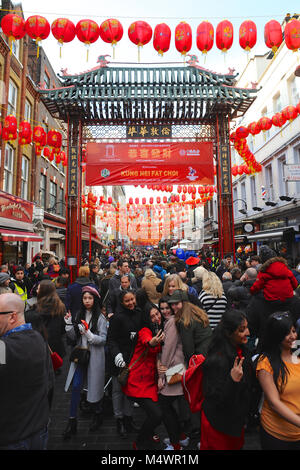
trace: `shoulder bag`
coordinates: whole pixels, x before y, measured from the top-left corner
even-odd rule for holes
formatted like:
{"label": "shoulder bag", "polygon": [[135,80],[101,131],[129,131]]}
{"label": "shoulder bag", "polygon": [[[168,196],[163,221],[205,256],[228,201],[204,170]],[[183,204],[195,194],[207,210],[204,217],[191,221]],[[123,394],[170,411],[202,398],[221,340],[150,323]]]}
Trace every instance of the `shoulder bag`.
{"label": "shoulder bag", "polygon": [[147,352],[148,352],[148,348],[146,348],[134,362],[129,366],[124,366],[118,375],[117,378],[121,386],[125,386],[127,383],[130,371],[137,362],[144,356],[146,356]]}

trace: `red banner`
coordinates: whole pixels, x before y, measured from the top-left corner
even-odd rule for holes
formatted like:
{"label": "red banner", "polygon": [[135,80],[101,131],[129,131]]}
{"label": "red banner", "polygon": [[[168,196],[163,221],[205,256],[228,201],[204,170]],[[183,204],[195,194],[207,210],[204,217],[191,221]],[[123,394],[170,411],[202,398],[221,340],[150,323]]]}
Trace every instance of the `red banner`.
{"label": "red banner", "polygon": [[32,223],[33,213],[33,205],[31,202],[24,200],[20,198],[4,192],[0,191],[0,218],[11,219],[18,221],[29,223]]}
{"label": "red banner", "polygon": [[128,185],[153,183],[192,184],[214,184],[213,167],[213,144],[209,142],[177,142],[111,143],[95,143],[89,142],[87,148],[86,186],[107,185]]}

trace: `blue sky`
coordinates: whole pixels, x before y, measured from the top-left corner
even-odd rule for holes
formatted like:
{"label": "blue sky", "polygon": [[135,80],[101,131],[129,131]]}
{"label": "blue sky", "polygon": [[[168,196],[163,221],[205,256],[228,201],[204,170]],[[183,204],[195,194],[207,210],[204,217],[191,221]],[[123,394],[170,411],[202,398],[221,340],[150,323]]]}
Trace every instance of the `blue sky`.
{"label": "blue sky", "polygon": [[[59,72],[61,68],[67,68],[69,73],[78,73],[95,66],[99,55],[104,54],[111,54],[110,62],[137,62],[137,47],[129,41],[127,32],[130,24],[136,20],[143,20],[148,22],[154,31],[156,24],[163,22],[167,23],[172,31],[171,49],[161,58],[153,48],[152,41],[141,50],[141,62],[154,62],[162,64],[166,62],[179,62],[183,60],[181,56],[176,50],[174,44],[174,31],[177,24],[181,21],[186,21],[191,25],[193,33],[193,44],[191,53],[198,55],[200,65],[220,73],[228,72],[228,67],[235,67],[236,71],[241,71],[247,63],[247,55],[240,47],[238,41],[238,32],[240,24],[247,19],[251,19],[257,24],[258,36],[257,44],[252,52],[256,54],[263,54],[268,50],[264,44],[263,32],[265,23],[273,18],[281,22],[287,13],[300,13],[300,5],[299,0],[291,0],[287,2],[287,6],[282,6],[282,2],[276,2],[269,0],[253,0],[249,2],[242,2],[238,0],[224,1],[216,0],[212,3],[192,0],[155,0],[138,2],[133,0],[115,0],[111,2],[101,2],[76,0],[41,2],[34,0],[26,0],[22,2],[25,19],[34,14],[39,14],[46,17],[50,23],[57,17],[67,17],[76,24],[80,19],[88,18],[94,20],[99,24],[107,18],[116,18],[120,20],[124,29],[123,38],[116,48],[116,57],[113,61],[111,46],[105,43],[100,39],[90,47],[88,63],[86,59],[86,47],[76,38],[70,43],[63,46],[61,59],[59,55],[59,49],[57,42],[51,34],[48,39],[43,42],[43,46],[53,66],[55,72]],[[229,19],[234,27],[234,42],[232,47],[225,56],[214,46],[204,62],[204,58],[196,45],[196,30],[199,23],[204,20],[209,20],[216,30],[217,24],[224,19]]]}

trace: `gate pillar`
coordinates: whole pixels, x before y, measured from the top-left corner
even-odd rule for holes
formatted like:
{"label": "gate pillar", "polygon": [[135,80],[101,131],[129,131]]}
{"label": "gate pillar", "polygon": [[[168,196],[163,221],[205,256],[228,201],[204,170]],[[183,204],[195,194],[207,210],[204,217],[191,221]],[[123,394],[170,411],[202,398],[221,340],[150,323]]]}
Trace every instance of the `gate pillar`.
{"label": "gate pillar", "polygon": [[231,255],[235,261],[234,225],[233,211],[232,188],[231,165],[231,159],[229,135],[229,121],[227,116],[223,115],[218,115],[216,123],[217,147],[217,172],[218,216],[219,253],[220,259],[223,259],[227,255]]}
{"label": "gate pillar", "polygon": [[81,184],[81,155],[82,151],[81,147],[82,137],[82,129],[81,122],[76,119],[72,120],[68,119],[68,163],[67,186],[67,193],[66,197],[67,201],[66,222],[66,240],[65,255],[66,265],[70,268],[71,274],[71,282],[74,282],[78,275],[78,271],[81,261],[82,242],[81,231],[81,195],[82,191]]}

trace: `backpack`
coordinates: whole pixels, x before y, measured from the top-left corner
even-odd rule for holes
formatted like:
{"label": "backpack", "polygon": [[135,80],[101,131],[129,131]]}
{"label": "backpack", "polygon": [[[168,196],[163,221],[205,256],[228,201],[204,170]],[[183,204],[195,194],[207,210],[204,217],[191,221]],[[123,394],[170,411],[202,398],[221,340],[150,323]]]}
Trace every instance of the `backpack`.
{"label": "backpack", "polygon": [[203,372],[201,366],[205,359],[205,357],[201,354],[197,355],[193,355],[190,359],[189,364],[187,369],[183,375],[181,380],[183,389],[184,395],[189,405],[190,409],[192,413],[197,413],[201,408],[204,398],[202,392],[202,384]]}

